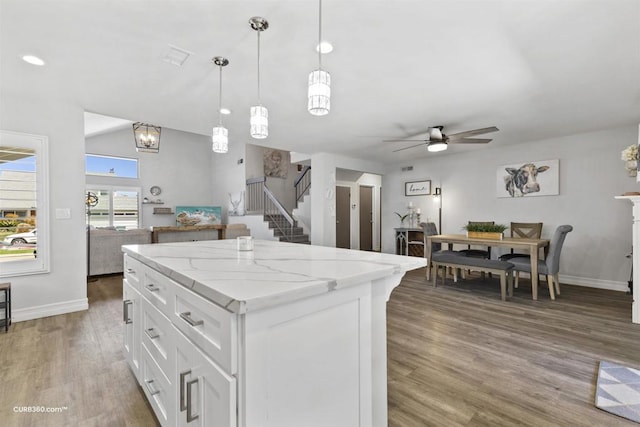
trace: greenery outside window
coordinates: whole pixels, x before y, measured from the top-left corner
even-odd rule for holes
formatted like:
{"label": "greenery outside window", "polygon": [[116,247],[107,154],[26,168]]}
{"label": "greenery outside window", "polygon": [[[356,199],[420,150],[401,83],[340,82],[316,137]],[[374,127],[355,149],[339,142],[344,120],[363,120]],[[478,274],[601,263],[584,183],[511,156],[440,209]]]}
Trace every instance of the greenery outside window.
{"label": "greenery outside window", "polygon": [[0,269],[0,277],[45,273],[49,271],[49,244],[48,167],[48,137],[0,130],[0,261],[3,265]]}

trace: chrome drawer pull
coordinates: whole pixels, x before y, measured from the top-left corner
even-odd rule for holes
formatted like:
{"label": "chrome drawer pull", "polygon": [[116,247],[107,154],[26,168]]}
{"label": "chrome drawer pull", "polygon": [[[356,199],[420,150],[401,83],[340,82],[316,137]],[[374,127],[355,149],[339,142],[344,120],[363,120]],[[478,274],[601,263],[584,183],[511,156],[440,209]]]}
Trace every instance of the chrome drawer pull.
{"label": "chrome drawer pull", "polygon": [[153,379],[151,380],[147,380],[145,381],[147,389],[149,392],[151,396],[152,396],[159,393],[161,391],[159,390],[154,390],[151,385],[154,381]]}
{"label": "chrome drawer pull", "polygon": [[186,370],[188,371],[181,372],[180,375],[180,395],[179,393],[180,399],[180,412],[181,412],[187,409],[187,406],[184,400],[184,399],[185,377],[191,374],[191,370]]}
{"label": "chrome drawer pull", "polygon": [[154,284],[149,284],[145,287],[151,292],[156,292],[160,290],[160,288],[155,286]]}
{"label": "chrome drawer pull", "polygon": [[199,418],[199,415],[193,415],[192,412],[192,389],[191,385],[199,383],[199,379],[195,379],[186,383],[187,391],[187,408],[186,406],[187,414],[187,423],[189,423]]}
{"label": "chrome drawer pull", "polygon": [[193,327],[201,325],[205,324],[203,320],[199,320],[195,321],[189,316],[191,316],[191,312],[184,312],[179,314],[180,318],[181,318],[186,321],[189,325]]}
{"label": "chrome drawer pull", "polygon": [[136,271],[135,270],[131,268],[127,268],[127,273],[134,274],[136,274]]}
{"label": "chrome drawer pull", "polygon": [[123,320],[126,324],[130,324],[134,322],[129,318],[129,312],[128,307],[133,304],[133,301],[129,300],[124,300],[123,303]]}
{"label": "chrome drawer pull", "polygon": [[147,328],[149,329],[145,329],[145,334],[152,340],[160,337],[160,334],[156,333],[154,333],[154,328]]}

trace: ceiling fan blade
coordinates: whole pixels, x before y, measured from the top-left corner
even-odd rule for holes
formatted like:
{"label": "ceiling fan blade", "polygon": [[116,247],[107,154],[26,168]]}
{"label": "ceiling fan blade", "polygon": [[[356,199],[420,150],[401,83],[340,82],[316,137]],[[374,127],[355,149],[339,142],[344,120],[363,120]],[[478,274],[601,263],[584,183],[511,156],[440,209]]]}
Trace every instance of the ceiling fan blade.
{"label": "ceiling fan blade", "polygon": [[465,138],[457,140],[449,141],[447,142],[454,143],[488,143],[493,140],[492,139],[474,138]]}
{"label": "ceiling fan blade", "polygon": [[422,145],[426,145],[428,143],[424,142],[423,143],[407,147],[406,147],[399,149],[393,151],[393,152],[397,152],[412,148],[414,148]]}
{"label": "ceiling fan blade", "polygon": [[425,143],[429,140],[419,139],[421,140],[405,139],[393,139],[391,140],[383,140],[383,142],[416,142],[420,141],[424,143]]}
{"label": "ceiling fan blade", "polygon": [[490,127],[478,129],[462,132],[454,134],[448,134],[447,136],[451,139],[457,139],[464,138],[470,136],[478,135],[486,133],[494,132],[499,130],[497,127],[493,126],[491,127]]}

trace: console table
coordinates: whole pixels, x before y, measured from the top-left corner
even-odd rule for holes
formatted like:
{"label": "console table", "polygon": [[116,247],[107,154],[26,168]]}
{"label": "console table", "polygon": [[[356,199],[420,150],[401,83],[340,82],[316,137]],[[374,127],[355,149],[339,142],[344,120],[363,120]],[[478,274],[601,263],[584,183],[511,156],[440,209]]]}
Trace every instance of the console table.
{"label": "console table", "polygon": [[420,257],[424,257],[424,234],[422,228],[395,228],[396,254],[401,255],[406,255]]}
{"label": "console table", "polygon": [[152,227],[152,243],[161,243],[189,241],[212,240],[222,240],[226,238],[226,233],[228,229],[246,228],[245,224],[211,224],[207,225],[175,226],[168,226]]}

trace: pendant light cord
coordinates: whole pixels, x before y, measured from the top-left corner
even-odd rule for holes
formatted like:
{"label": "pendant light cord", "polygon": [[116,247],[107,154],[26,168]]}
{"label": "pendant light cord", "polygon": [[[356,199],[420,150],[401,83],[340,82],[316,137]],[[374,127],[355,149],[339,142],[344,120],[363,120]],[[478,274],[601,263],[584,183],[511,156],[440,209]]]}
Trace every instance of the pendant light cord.
{"label": "pendant light cord", "polygon": [[321,38],[322,30],[322,0],[319,0],[319,28],[318,32],[319,36],[318,39],[318,48],[319,66],[319,70],[323,69],[322,68],[321,54],[322,54],[321,50],[321,46],[322,36]]}
{"label": "pendant light cord", "polygon": [[261,107],[261,101],[260,80],[260,34],[262,30],[258,28],[257,35],[257,45],[258,49],[257,58],[257,87],[258,103]]}
{"label": "pendant light cord", "polygon": [[219,69],[219,126],[222,126],[222,117],[221,109],[222,89],[222,67],[220,64]]}

